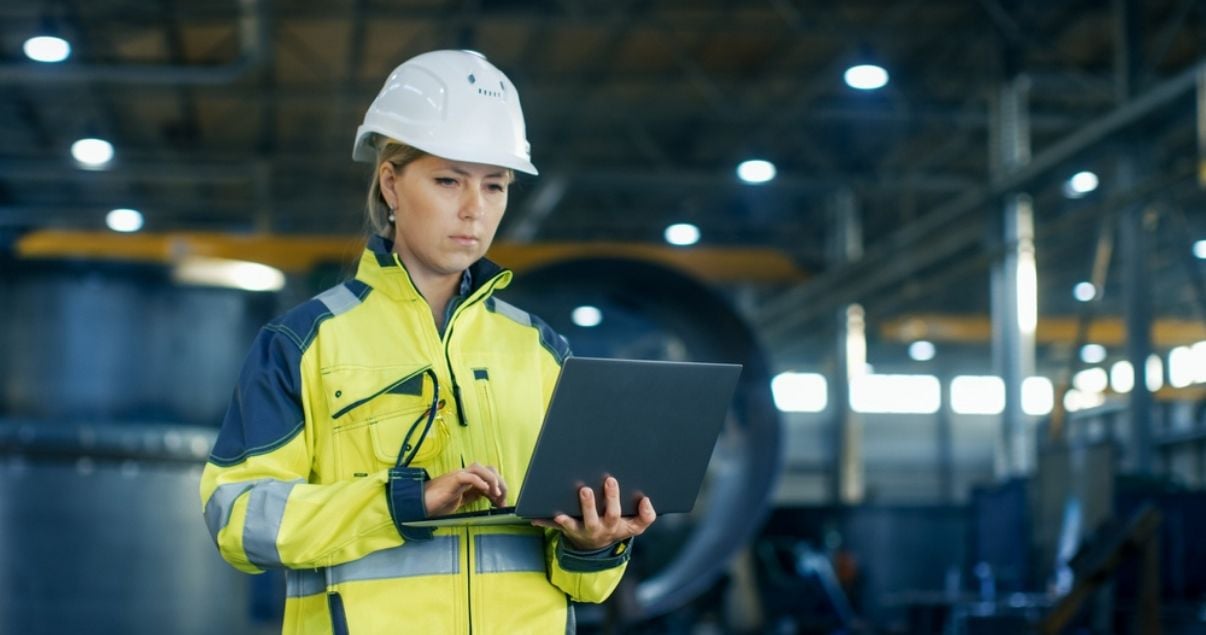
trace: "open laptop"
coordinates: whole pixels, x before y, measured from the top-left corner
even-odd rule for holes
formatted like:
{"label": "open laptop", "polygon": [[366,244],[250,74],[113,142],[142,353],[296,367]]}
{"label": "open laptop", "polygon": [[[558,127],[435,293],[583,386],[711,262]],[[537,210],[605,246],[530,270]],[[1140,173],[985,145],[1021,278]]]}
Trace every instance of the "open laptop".
{"label": "open laptop", "polygon": [[735,364],[698,363],[570,357],[564,363],[515,506],[439,516],[406,524],[423,527],[528,523],[531,519],[550,518],[562,512],[578,517],[581,513],[577,491],[583,484],[594,488],[600,513],[605,502],[600,489],[606,476],[616,476],[621,488],[622,515],[636,515],[636,505],[642,495],[649,496],[659,514],[691,511],[732,398],[742,366]]}

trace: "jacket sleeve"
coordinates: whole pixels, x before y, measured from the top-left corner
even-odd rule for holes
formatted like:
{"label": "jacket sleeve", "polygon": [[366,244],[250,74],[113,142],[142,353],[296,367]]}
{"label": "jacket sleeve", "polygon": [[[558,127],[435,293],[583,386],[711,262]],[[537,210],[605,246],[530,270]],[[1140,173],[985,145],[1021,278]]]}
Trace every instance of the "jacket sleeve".
{"label": "jacket sleeve", "polygon": [[255,574],[269,567],[314,568],[355,560],[371,552],[403,544],[399,523],[423,518],[422,484],[427,475],[420,470],[386,470],[353,480],[319,485],[309,483],[314,445],[313,427],[308,425],[301,377],[317,375],[303,372],[302,339],[281,323],[270,324],[262,330],[245,362],[236,390],[201,479],[200,491],[206,525],[223,558],[238,569]]}
{"label": "jacket sleeve", "polygon": [[[559,530],[546,529],[546,559],[550,582],[564,592],[572,599],[579,602],[600,603],[607,599],[618,585],[626,570],[631,551],[632,538],[605,549],[593,552],[583,552],[567,547]],[[563,362],[571,353],[568,341],[533,315],[533,322],[540,332],[541,341],[549,355],[545,357],[547,361],[542,370],[543,391],[546,409]]]}
{"label": "jacket sleeve", "polygon": [[577,602],[600,603],[607,599],[618,585],[626,570],[631,551],[632,539],[625,540],[604,550],[593,552],[580,552],[567,547],[559,530],[546,529],[546,548],[550,581]]}

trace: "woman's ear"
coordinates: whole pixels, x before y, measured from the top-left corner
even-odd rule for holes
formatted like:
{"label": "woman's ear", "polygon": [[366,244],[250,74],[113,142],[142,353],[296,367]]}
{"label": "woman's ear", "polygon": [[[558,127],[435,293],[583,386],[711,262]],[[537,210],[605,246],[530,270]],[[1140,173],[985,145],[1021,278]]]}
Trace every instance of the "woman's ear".
{"label": "woman's ear", "polygon": [[387,161],[383,161],[379,166],[378,173],[379,188],[381,195],[391,210],[396,209],[398,204],[395,188],[398,177],[392,164]]}

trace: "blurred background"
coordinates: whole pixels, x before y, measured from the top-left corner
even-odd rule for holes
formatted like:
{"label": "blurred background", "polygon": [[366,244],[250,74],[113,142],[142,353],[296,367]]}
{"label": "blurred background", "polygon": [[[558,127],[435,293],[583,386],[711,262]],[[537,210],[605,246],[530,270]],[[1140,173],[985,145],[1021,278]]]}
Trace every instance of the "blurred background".
{"label": "blurred background", "polygon": [[242,576],[222,562],[202,525],[197,481],[251,340],[262,323],[349,275],[365,237],[362,209],[370,168],[350,161],[354,129],[391,68],[417,53],[438,48],[478,49],[509,75],[521,93],[538,178],[520,178],[490,257],[519,274],[503,297],[547,319],[583,355],[743,362],[746,371],[694,513],[664,518],[643,538],[623,587],[606,606],[581,608],[582,633],[1206,633],[1206,455],[1206,0],[855,0],[844,2],[516,1],[7,0],[0,14],[0,633],[271,633],[280,630],[282,575]]}

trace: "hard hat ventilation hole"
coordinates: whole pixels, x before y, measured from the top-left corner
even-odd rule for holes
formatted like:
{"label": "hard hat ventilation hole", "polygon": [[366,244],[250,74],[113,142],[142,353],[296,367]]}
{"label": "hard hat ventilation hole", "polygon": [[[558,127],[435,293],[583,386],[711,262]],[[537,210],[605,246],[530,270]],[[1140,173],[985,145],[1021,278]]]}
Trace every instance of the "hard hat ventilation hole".
{"label": "hard hat ventilation hole", "polygon": [[469,75],[468,76],[468,82],[473,85],[476,81],[475,75],[471,74]]}

